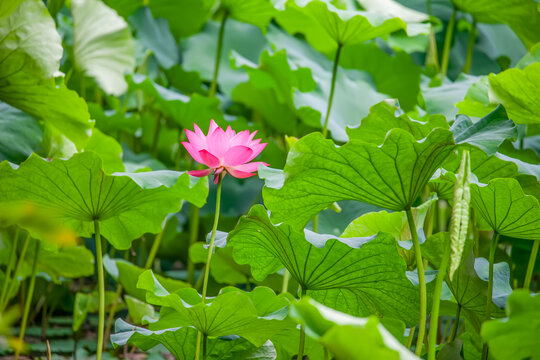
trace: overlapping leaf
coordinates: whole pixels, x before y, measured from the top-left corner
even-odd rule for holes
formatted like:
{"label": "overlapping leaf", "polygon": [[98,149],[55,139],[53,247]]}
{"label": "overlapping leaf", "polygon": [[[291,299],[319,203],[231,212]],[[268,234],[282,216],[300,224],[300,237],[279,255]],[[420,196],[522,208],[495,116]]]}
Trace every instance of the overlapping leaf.
{"label": "overlapping leaf", "polygon": [[435,129],[425,139],[418,141],[409,133],[401,129],[392,129],[381,146],[356,140],[352,140],[343,146],[337,148],[331,140],[326,140],[319,134],[311,134],[299,140],[291,150],[284,170],[285,182],[280,189],[264,187],[263,193],[265,204],[272,212],[272,219],[277,222],[286,221],[295,226],[302,227],[315,215],[335,201],[346,200],[354,200],[368,203],[392,210],[403,210],[412,204],[423,190],[429,179],[454,148],[452,132],[442,129]]}
{"label": "overlapping leaf", "polygon": [[60,218],[80,235],[88,237],[93,233],[93,220],[100,220],[103,235],[116,247],[122,249],[128,248],[132,240],[146,232],[158,233],[161,229],[161,223],[167,214],[180,210],[183,198],[201,206],[205,201],[207,193],[207,179],[194,180],[186,173],[171,171],[160,171],[141,173],[117,173],[108,176],[102,169],[101,160],[93,151],[74,155],[70,160],[57,159],[48,161],[34,154],[17,168],[6,162],[0,163],[0,202],[31,202],[50,210],[52,214]]}
{"label": "overlapping leaf", "polygon": [[487,185],[481,184],[471,184],[472,203],[476,211],[488,222],[492,229],[501,235],[532,240],[540,240],[540,207],[538,199],[533,196],[525,194],[519,183],[516,179],[508,178],[498,178],[490,181]]}
{"label": "overlapping leaf", "polygon": [[62,55],[61,39],[56,30],[54,20],[48,15],[45,5],[40,0],[24,0],[13,10],[9,16],[0,16],[0,61],[2,65],[0,69],[0,100],[43,120],[60,131],[80,148],[85,144],[89,137],[93,123],[90,119],[86,104],[75,92],[69,90],[62,82],[57,85],[53,77],[58,76],[59,62]]}
{"label": "overlapping leaf", "polygon": [[74,59],[78,70],[93,78],[106,93],[113,95],[120,95],[127,90],[127,84],[124,78],[125,73],[132,72],[135,65],[134,46],[130,30],[127,23],[110,8],[98,0],[73,0],[71,4],[74,26]]}
{"label": "overlapping leaf", "polygon": [[[391,236],[382,234],[375,238],[363,238],[337,239],[331,236],[319,235],[308,231],[304,233],[295,230],[286,224],[275,226],[271,223],[265,209],[259,205],[252,208],[248,215],[242,218],[234,231],[229,234],[229,245],[233,247],[233,257],[239,264],[250,264],[254,279],[261,280],[285,266],[308,295],[328,306],[355,315],[363,316],[374,314],[398,318],[410,324],[417,323],[418,309],[412,305],[418,301],[418,293],[405,275],[405,264],[398,254],[395,239]],[[394,297],[397,292],[400,296]]]}
{"label": "overlapping leaf", "polygon": [[276,10],[270,0],[220,0],[220,6],[218,13],[222,16],[226,15],[238,21],[248,23],[259,27],[264,33],[268,24],[272,18]]}

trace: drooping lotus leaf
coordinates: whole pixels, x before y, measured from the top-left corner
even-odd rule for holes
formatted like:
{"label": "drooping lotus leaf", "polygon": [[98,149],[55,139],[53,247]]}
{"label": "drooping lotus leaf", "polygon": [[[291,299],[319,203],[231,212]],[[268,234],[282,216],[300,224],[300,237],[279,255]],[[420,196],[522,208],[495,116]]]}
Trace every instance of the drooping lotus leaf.
{"label": "drooping lotus leaf", "polygon": [[[276,226],[271,223],[265,209],[257,204],[240,221],[236,228],[229,234],[228,245],[233,247],[233,257],[239,264],[249,264],[255,280],[262,280],[267,276],[285,267],[306,292],[310,296],[328,306],[354,315],[365,316],[372,314],[397,318],[414,325],[418,319],[418,308],[414,305],[418,300],[418,293],[405,274],[405,263],[398,254],[396,242],[392,236],[385,234],[367,238],[337,239],[333,236],[319,235],[307,230],[303,233],[286,224]],[[399,298],[392,295],[400,293]]]}
{"label": "drooping lotus leaf", "polygon": [[116,14],[116,12],[98,0],[72,0],[71,6],[74,30],[74,42],[73,46],[75,66],[86,75],[95,79],[98,84],[107,94],[120,95],[127,90],[127,84],[124,78],[125,73],[132,72],[135,66],[134,45],[129,27],[125,20]]}
{"label": "drooping lotus leaf", "polygon": [[0,203],[31,202],[46,209],[61,219],[81,236],[90,237],[94,232],[94,219],[100,222],[102,235],[118,249],[125,249],[129,247],[132,240],[146,232],[160,232],[161,224],[167,214],[179,211],[183,198],[201,207],[205,203],[208,190],[206,179],[191,178],[187,173],[172,171],[161,171],[134,173],[116,173],[108,176],[102,169],[101,159],[92,151],[77,154],[67,160],[58,159],[47,161],[34,154],[17,168],[6,162],[0,163]]}
{"label": "drooping lotus leaf", "polygon": [[366,318],[356,318],[324,306],[309,298],[304,298],[291,306],[291,316],[297,321],[305,325],[307,334],[317,339],[335,355],[343,359],[359,360],[371,358],[375,359],[395,359],[410,360],[419,359],[405,347],[374,317]]}
{"label": "drooping lotus leaf", "polygon": [[438,115],[430,116],[426,122],[414,120],[403,114],[395,102],[388,101],[384,101],[374,105],[370,108],[369,115],[362,120],[360,126],[355,128],[347,128],[347,134],[350,139],[357,139],[372,143],[379,145],[383,143],[388,132],[396,127],[407,131],[413,135],[415,139],[420,140],[426,137],[433,129],[437,128],[448,129],[448,124],[444,116]]}
{"label": "drooping lotus leaf", "polygon": [[222,16],[226,15],[238,21],[248,23],[259,27],[264,33],[268,24],[274,15],[276,10],[270,0],[220,0],[220,6],[217,13]]}
{"label": "drooping lotus leaf", "polygon": [[69,90],[62,82],[57,86],[54,78],[58,73],[60,60],[62,56],[61,39],[56,30],[55,23],[48,13],[46,8],[42,1],[36,0],[24,0],[7,16],[0,16],[0,36],[2,40],[0,44],[0,99],[14,107],[18,108],[31,115],[43,120],[60,131],[80,149],[88,139],[93,123],[90,119],[86,103],[74,92]]}
{"label": "drooping lotus leaf", "polygon": [[0,118],[0,127],[2,131],[0,134],[0,161],[6,160],[14,162],[20,162],[27,158],[31,153],[36,151],[40,148],[40,144],[43,132],[36,119],[18,109],[12,107],[5,103],[0,102],[0,112],[2,115]]}
{"label": "drooping lotus leaf", "polygon": [[527,48],[531,47],[535,44],[540,41],[540,14],[537,5],[534,1],[522,0],[500,0],[496,1],[484,0],[452,0],[452,3],[460,10],[471,14],[476,21],[483,23],[503,23],[509,25],[520,38]]}
{"label": "drooping lotus leaf", "polygon": [[387,17],[382,14],[357,11],[340,10],[324,1],[289,0],[284,4],[284,10],[277,13],[276,19],[281,26],[291,34],[302,33],[310,45],[320,52],[326,55],[333,54],[340,45],[344,46],[361,43],[390,33],[400,29],[406,29],[407,25],[404,21],[396,17]]}
{"label": "drooping lotus leaf", "polygon": [[495,359],[505,360],[530,358],[531,359],[537,359],[540,355],[538,347],[538,339],[540,336],[540,295],[529,294],[528,290],[516,290],[508,299],[507,312],[508,318],[499,320],[490,321],[483,324],[481,334],[483,339],[488,342],[490,351],[493,355]]}
{"label": "drooping lotus leaf", "polygon": [[187,288],[170,293],[159,283],[153,273],[149,269],[139,277],[138,287],[146,291],[146,302],[168,308],[161,312],[160,320],[152,324],[151,330],[170,328],[171,323],[176,327],[193,327],[210,337],[235,335],[240,336],[257,346],[264,344],[269,338],[283,330],[291,327],[290,320],[285,320],[286,314],[283,310],[288,306],[289,300],[282,296],[277,296],[270,288],[258,287],[250,292],[244,292],[235,288],[224,288],[216,298],[209,298],[203,304],[201,297],[195,289]]}
{"label": "drooping lotus leaf", "polygon": [[[197,329],[190,327],[180,327],[158,330],[151,330],[144,328],[131,325],[121,319],[117,319],[115,326],[115,334],[111,334],[111,341],[115,347],[127,344],[135,345],[143,351],[147,351],[160,344],[166,347],[173,355],[178,360],[191,360],[195,358],[196,352]],[[210,359],[265,360],[275,359],[275,351],[271,343],[267,342],[262,347],[258,348],[243,338],[209,338],[207,341],[207,355]]]}
{"label": "drooping lotus leaf", "polygon": [[495,231],[499,234],[511,237],[533,240],[540,240],[540,207],[538,199],[533,196],[525,194],[518,181],[512,178],[499,178],[489,181],[488,185],[482,184],[471,184],[472,203],[475,209],[491,227]]}
{"label": "drooping lotus leaf", "polygon": [[505,106],[511,119],[518,124],[540,124],[540,99],[534,95],[540,93],[540,63],[534,63],[522,69],[509,69],[496,75],[494,74],[489,75],[490,93],[493,102],[499,102]]}
{"label": "drooping lotus leaf", "polygon": [[364,202],[392,210],[403,210],[412,205],[436,170],[454,149],[452,132],[442,129],[435,129],[424,139],[418,141],[407,131],[400,129],[393,129],[388,134],[383,144],[379,146],[375,144],[357,140],[352,140],[339,148],[330,140],[326,140],[318,133],[311,134],[299,140],[290,151],[284,171],[285,181],[280,189],[265,187],[263,193],[265,204],[272,212],[272,219],[277,222],[285,221],[297,227],[302,227],[315,215],[336,201],[353,200]]}

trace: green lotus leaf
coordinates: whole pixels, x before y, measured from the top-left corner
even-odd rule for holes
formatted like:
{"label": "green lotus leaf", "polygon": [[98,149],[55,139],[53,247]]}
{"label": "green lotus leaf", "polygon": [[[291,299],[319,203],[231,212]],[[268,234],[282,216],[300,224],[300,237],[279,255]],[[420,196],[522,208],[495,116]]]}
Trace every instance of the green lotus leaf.
{"label": "green lotus leaf", "polygon": [[483,339],[488,342],[490,351],[494,358],[498,360],[523,359],[528,358],[533,359],[537,359],[540,355],[538,347],[538,339],[540,336],[540,295],[529,294],[528,290],[516,290],[508,299],[507,311],[508,319],[503,319],[490,321],[483,324],[481,334]]}
{"label": "green lotus leaf", "polygon": [[400,29],[407,29],[407,24],[398,17],[387,17],[378,13],[344,10],[338,9],[324,1],[288,0],[285,4],[283,10],[276,15],[276,19],[281,26],[291,34],[302,33],[310,45],[323,54],[330,55],[334,53],[339,46],[358,44],[390,33]]}
{"label": "green lotus leaf", "polygon": [[71,6],[74,30],[74,42],[73,46],[75,67],[87,76],[94,78],[100,87],[108,94],[117,96],[123,94],[127,89],[127,84],[124,78],[125,73],[131,73],[135,66],[134,45],[129,27],[125,20],[119,16],[115,11],[98,0],[72,0]]}
{"label": "green lotus leaf", "polygon": [[280,189],[265,187],[263,193],[265,204],[271,211],[273,222],[285,221],[297,227],[302,227],[318,213],[336,201],[347,200],[354,200],[368,203],[388,209],[401,211],[412,205],[436,170],[454,149],[452,132],[442,129],[435,129],[425,139],[418,141],[407,131],[400,129],[392,129],[381,146],[357,140],[353,140],[338,148],[331,140],[325,140],[319,133],[311,134],[299,140],[290,151],[284,171],[285,181]]}
{"label": "green lotus leaf", "polygon": [[322,305],[307,297],[291,305],[291,317],[305,326],[307,334],[317,339],[336,356],[343,359],[359,360],[371,358],[375,359],[393,359],[412,360],[419,359],[405,347],[374,317],[366,318],[357,318],[337,311]]}
{"label": "green lotus leaf", "polygon": [[471,184],[472,203],[474,208],[491,227],[495,231],[499,234],[511,237],[533,240],[540,240],[540,209],[539,200],[533,196],[525,194],[519,183],[516,179],[508,178],[498,178],[490,181],[487,185],[483,184]]}
{"label": "green lotus leaf", "polygon": [[61,39],[56,30],[55,22],[49,15],[43,2],[38,0],[23,0],[9,16],[0,16],[0,61],[2,65],[0,69],[0,100],[46,122],[63,133],[68,138],[76,144],[77,148],[81,149],[88,140],[93,123],[90,119],[86,103],[75,92],[68,90],[61,79],[57,85],[54,77],[58,75],[59,65],[62,53]]}
{"label": "green lotus leaf", "polygon": [[220,6],[218,10],[218,15],[224,16],[225,14],[238,21],[248,23],[259,27],[264,33],[268,24],[274,15],[276,10],[270,0],[220,0]]}
{"label": "green lotus leaf", "polygon": [[510,69],[502,72],[496,75],[492,74],[489,76],[490,94],[496,102],[503,104],[507,110],[510,117],[517,124],[540,124],[540,101],[537,96],[532,95],[540,93],[540,63],[534,63],[522,69]]}
{"label": "green lotus leaf", "polygon": [[171,171],[162,171],[135,173],[117,173],[108,176],[102,169],[101,159],[94,152],[89,151],[73,155],[69,160],[58,159],[47,161],[34,154],[17,168],[6,162],[0,164],[0,203],[31,202],[45,209],[61,219],[80,236],[90,237],[94,232],[94,219],[101,223],[101,232],[113,246],[119,249],[127,249],[133,239],[147,232],[157,233],[161,230],[162,222],[167,214],[180,210],[183,198],[200,206],[204,204],[207,194],[207,179],[193,179],[186,173]]}
{"label": "green lotus leaf", "polygon": [[155,311],[153,306],[128,295],[123,296],[128,309],[129,316],[135,324],[142,324],[145,317],[148,319],[155,319]]}
{"label": "green lotus leaf", "polygon": [[[398,254],[396,241],[391,235],[381,234],[375,238],[337,239],[333,236],[319,235],[307,230],[303,233],[286,224],[276,226],[271,223],[265,209],[257,204],[240,221],[236,228],[229,234],[228,245],[233,247],[233,257],[240,264],[249,264],[254,278],[259,281],[285,267],[308,295],[321,302],[338,310],[360,316],[365,316],[373,314],[397,318],[414,325],[418,319],[418,310],[415,305],[418,299],[418,293],[405,274],[405,264]],[[399,297],[392,296],[399,292]]]}
{"label": "green lotus leaf", "polygon": [[37,120],[31,116],[17,109],[12,107],[5,103],[0,102],[0,113],[3,115],[0,118],[0,127],[2,131],[0,134],[0,161],[6,160],[14,162],[20,162],[27,158],[31,153],[36,151],[40,148],[40,144],[43,132]]}

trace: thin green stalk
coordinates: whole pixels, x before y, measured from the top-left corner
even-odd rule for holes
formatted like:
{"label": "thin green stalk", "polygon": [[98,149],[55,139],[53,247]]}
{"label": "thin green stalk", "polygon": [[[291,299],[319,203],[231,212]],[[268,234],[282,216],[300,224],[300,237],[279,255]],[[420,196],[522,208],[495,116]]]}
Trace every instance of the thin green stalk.
{"label": "thin green stalk", "polygon": [[114,301],[110,309],[107,319],[106,328],[104,338],[103,346],[103,350],[105,350],[106,346],[107,343],[110,337],[112,326],[114,320],[114,316],[116,312],[119,297],[120,297],[123,291],[123,287],[122,284],[118,284],[117,289],[115,296]]}
{"label": "thin green stalk", "polygon": [[207,335],[205,334],[203,334],[203,360],[207,360]]}
{"label": "thin green stalk", "polygon": [[[21,324],[19,335],[19,344],[22,344],[23,342],[30,310],[30,308],[34,292],[36,276],[38,255],[39,253],[40,242],[36,239],[35,252],[32,265],[32,270],[29,287],[26,296],[24,311],[22,319]],[[18,360],[22,346],[18,346],[15,353],[15,360]]]}
{"label": "thin green stalk", "polygon": [[329,355],[328,350],[325,346],[324,348],[324,360],[329,360]]}
{"label": "thin green stalk", "polygon": [[3,313],[9,302],[9,297],[13,292],[15,288],[17,281],[17,277],[19,273],[27,251],[31,237],[29,232],[24,243],[15,268],[12,279],[10,282],[6,296],[4,301],[0,307],[0,314]]}
{"label": "thin green stalk", "polygon": [[206,296],[209,276],[211,260],[214,249],[214,243],[217,229],[219,220],[220,209],[222,181],[223,177],[221,173],[218,180],[216,198],[216,206],[215,213],[214,222],[212,230],[210,244],[209,246],[204,278],[203,283],[202,298],[202,302],[205,303]]}
{"label": "thin green stalk", "polygon": [[529,289],[530,287],[531,282],[534,269],[537,255],[540,243],[540,240],[535,240],[532,248],[528,264],[523,288],[525,289]]}
{"label": "thin green stalk", "polygon": [[160,133],[161,129],[161,114],[156,114],[155,121],[155,127],[152,145],[151,148],[151,154],[155,157],[157,157],[158,151],[158,146],[157,148]]}
{"label": "thin green stalk", "polygon": [[[486,302],[485,315],[484,321],[487,321],[491,319],[491,307],[493,291],[493,275],[494,259],[497,246],[499,239],[499,234],[496,232],[494,232],[493,235],[490,248],[489,261],[489,266],[488,289]],[[488,356],[488,348],[487,343],[484,343],[482,353],[482,360],[486,360]]]}
{"label": "thin green stalk", "polygon": [[447,26],[442,56],[441,65],[441,74],[443,78],[446,76],[449,62],[449,58],[451,47],[452,40],[455,26],[457,11],[455,7]]}
{"label": "thin green stalk", "polygon": [[215,65],[213,77],[209,91],[209,97],[214,97],[217,90],[217,83],[221,56],[223,44],[224,33],[226,21],[229,13],[225,12],[222,19],[220,26],[218,37],[217,51],[216,54]]}
{"label": "thin green stalk", "polygon": [[436,349],[439,320],[440,300],[443,283],[446,276],[450,258],[450,245],[448,241],[446,241],[444,251],[437,276],[433,296],[433,298],[428,339],[428,360],[435,360]]}
{"label": "thin green stalk", "polygon": [[409,349],[411,348],[412,344],[412,343],[416,329],[416,326],[414,326],[410,328],[409,335],[407,341],[407,345],[405,346]]}
{"label": "thin green stalk", "polygon": [[149,254],[147,260],[145,264],[145,269],[151,269],[152,266],[160,246],[165,230],[165,226],[160,233],[159,231],[154,240]]}
{"label": "thin green stalk", "polygon": [[406,211],[409,226],[412,237],[415,255],[418,274],[420,297],[420,318],[419,329],[415,352],[418,357],[421,353],[423,340],[425,335],[426,328],[427,306],[427,294],[423,263],[420,244],[412,211],[409,206]]}
{"label": "thin green stalk", "polygon": [[105,312],[105,293],[104,270],[102,260],[102,246],[101,241],[100,226],[99,221],[95,218],[94,223],[95,232],[94,232],[96,248],[97,269],[98,273],[98,293],[99,297],[98,316],[98,330],[97,347],[96,360],[101,360],[103,348],[104,338]]}
{"label": "thin green stalk", "polygon": [[458,303],[458,305],[454,322],[451,329],[450,334],[447,340],[447,343],[449,343],[453,342],[456,336],[459,325],[460,319],[461,307]]}
{"label": "thin green stalk", "polygon": [[281,293],[287,293],[288,291],[288,286],[290,277],[290,273],[286,268],[284,271],[282,286]]}
{"label": "thin green stalk", "polygon": [[465,63],[463,69],[463,73],[469,74],[471,68],[474,49],[475,44],[477,36],[477,25],[475,19],[472,24],[471,29],[469,33],[468,42],[467,53]]}
{"label": "thin green stalk", "polygon": [[338,44],[334,60],[333,67],[331,83],[331,87],[329,97],[326,114],[324,125],[322,132],[323,137],[326,138],[328,130],[328,125],[333,99],[337,74],[338,67],[342,44]]}
{"label": "thin green stalk", "polygon": [[[304,324],[301,324],[300,334],[299,341],[299,348],[297,358],[297,360],[302,360],[303,358],[304,353],[305,337],[305,328]],[[305,296],[306,294],[306,290],[303,286],[301,292],[301,298]]]}
{"label": "thin green stalk", "polygon": [[15,235],[13,239],[12,247],[9,258],[7,266],[1,293],[0,298],[0,309],[3,308],[2,304],[3,304],[7,295],[7,290],[10,279],[11,273],[15,264],[16,252],[18,244],[20,229],[18,226],[15,231]]}
{"label": "thin green stalk", "polygon": [[[196,206],[190,203],[189,214],[189,221],[190,233],[189,248],[198,241],[199,220],[200,216],[199,215],[200,209]],[[189,284],[194,285],[195,283],[195,265],[191,259],[188,253],[188,259],[187,268],[188,274],[187,279]]]}

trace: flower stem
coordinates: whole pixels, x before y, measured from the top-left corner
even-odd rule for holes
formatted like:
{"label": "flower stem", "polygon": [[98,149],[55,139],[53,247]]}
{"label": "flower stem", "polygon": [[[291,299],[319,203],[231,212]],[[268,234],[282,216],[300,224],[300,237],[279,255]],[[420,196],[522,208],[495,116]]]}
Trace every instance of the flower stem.
{"label": "flower stem", "polygon": [[203,360],[207,360],[207,335],[205,334],[203,334]]}
{"label": "flower stem", "polygon": [[533,274],[537,255],[540,243],[540,240],[535,240],[532,248],[528,264],[525,278],[523,288],[525,289],[529,289]]}
{"label": "flower stem", "polygon": [[[303,358],[304,353],[305,335],[305,328],[304,324],[301,324],[299,342],[299,348],[297,358],[297,360],[302,360]],[[303,286],[301,292],[301,298],[305,296],[306,294],[306,290]]]}
{"label": "flower stem", "polygon": [[[19,344],[22,344],[24,337],[28,320],[30,309],[31,304],[34,292],[36,276],[38,255],[39,253],[40,242],[36,239],[35,252],[33,260],[31,276],[27,294],[26,293],[26,298],[23,316],[21,321],[21,325],[19,335]],[[15,360],[18,360],[22,346],[18,346],[15,355]]]}
{"label": "flower stem", "polygon": [[[13,292],[15,288],[17,281],[17,277],[19,273],[27,251],[30,241],[31,236],[29,232],[23,244],[23,247],[20,254],[14,271],[13,276],[10,282],[9,287],[4,300],[0,307],[0,315],[4,311],[8,304],[10,299],[10,296]],[[6,280],[7,282],[7,277]]]}
{"label": "flower stem", "polygon": [[327,137],[328,127],[329,118],[331,110],[334,94],[338,67],[340,54],[341,52],[342,44],[338,44],[334,60],[333,67],[331,83],[331,87],[329,97],[324,125],[322,132],[323,137],[325,138]]}
{"label": "flower stem", "polygon": [[202,298],[202,302],[205,303],[206,296],[210,269],[211,260],[214,249],[214,243],[218,224],[219,220],[220,209],[221,193],[222,182],[223,176],[220,174],[217,186],[216,201],[216,206],[215,213],[214,222],[212,230],[210,243],[208,251],[208,255],[205,269],[205,273],[203,283]]}
{"label": "flower stem", "polygon": [[449,58],[451,47],[457,12],[457,8],[454,8],[453,12],[447,26],[442,56],[441,65],[441,74],[443,78],[446,76],[449,62]]}
{"label": "flower stem", "polygon": [[450,343],[454,341],[459,326],[461,309],[461,305],[458,304],[458,307],[456,313],[455,319],[453,324],[451,330],[449,337],[447,340],[447,343]]}
{"label": "flower stem", "polygon": [[413,243],[415,255],[418,274],[420,297],[420,316],[419,329],[415,352],[418,357],[422,350],[422,345],[425,334],[426,328],[427,306],[427,294],[423,262],[421,253],[421,249],[415,224],[413,214],[410,207],[407,207],[406,212]]}
{"label": "flower stem", "polygon": [[208,97],[214,97],[217,90],[217,84],[221,55],[222,51],[225,25],[229,13],[225,12],[221,21],[218,37],[217,51],[216,54],[214,72],[212,81],[210,86],[209,93]]}
{"label": "flower stem", "polygon": [[445,241],[444,251],[436,280],[435,289],[434,289],[430,323],[428,339],[428,360],[435,360],[435,356],[436,350],[439,316],[441,292],[443,283],[446,276],[448,266],[450,257],[450,246],[449,241]]}
{"label": "flower stem", "polygon": [[478,32],[477,31],[477,26],[476,21],[473,21],[469,34],[468,41],[467,53],[465,63],[462,72],[468,74],[470,71],[473,56],[474,48]]}
{"label": "flower stem", "polygon": [[3,304],[5,300],[6,296],[8,296],[7,291],[8,285],[13,267],[15,266],[16,252],[18,244],[20,229],[18,226],[15,231],[15,235],[14,236],[11,250],[10,255],[7,266],[3,284],[2,289],[0,296],[0,309],[3,309]]}
{"label": "flower stem", "polygon": [[94,223],[95,232],[94,233],[96,249],[97,270],[98,274],[98,293],[99,297],[98,316],[98,328],[97,347],[96,360],[101,360],[103,348],[104,339],[105,305],[105,293],[104,272],[102,260],[102,246],[101,241],[100,226],[99,221],[95,218]]}
{"label": "flower stem", "polygon": [[[199,221],[199,215],[200,209],[196,206],[190,203],[189,214],[189,226],[190,230],[189,249],[192,245],[196,243],[198,239]],[[187,280],[189,284],[194,285],[195,283],[195,265],[188,254],[187,272],[188,270]]]}
{"label": "flower stem", "polygon": [[[499,238],[499,234],[496,232],[494,232],[493,235],[490,248],[489,261],[489,267],[488,288],[487,295],[484,321],[490,320],[491,316],[491,307],[493,291],[493,275],[494,259],[497,246]],[[487,343],[484,343],[482,351],[482,360],[486,360],[488,356],[488,348]]]}

